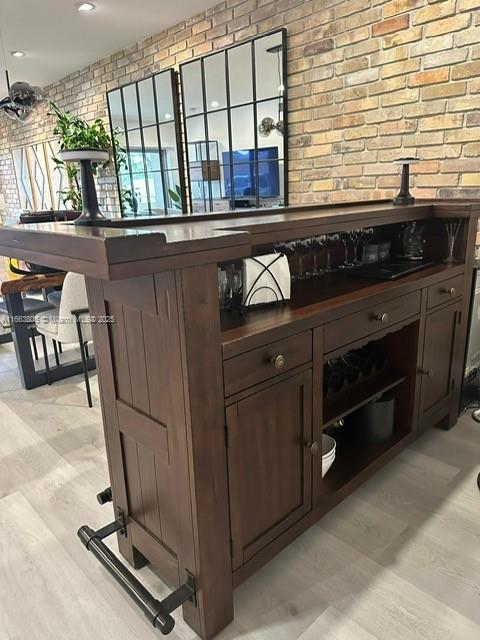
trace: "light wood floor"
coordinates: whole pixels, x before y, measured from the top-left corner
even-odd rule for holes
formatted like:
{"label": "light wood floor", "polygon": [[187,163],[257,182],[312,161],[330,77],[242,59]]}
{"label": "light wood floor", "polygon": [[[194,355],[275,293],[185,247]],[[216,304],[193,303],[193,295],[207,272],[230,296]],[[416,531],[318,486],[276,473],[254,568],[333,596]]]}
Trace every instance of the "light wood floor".
{"label": "light wood floor", "polygon": [[[475,481],[480,468],[480,426],[464,416],[452,432],[432,430],[235,592],[235,622],[218,637],[222,640],[238,638],[259,640],[480,640],[480,496]],[[83,522],[98,527],[111,520],[111,506],[100,507],[94,498],[98,491],[109,485],[97,388],[94,382],[95,407],[88,410],[80,377],[28,392],[20,387],[11,345],[0,346],[0,640],[148,640],[160,637],[78,541],[76,531]],[[147,567],[138,574],[161,598],[167,590]],[[171,639],[196,637],[177,614],[177,623]]]}

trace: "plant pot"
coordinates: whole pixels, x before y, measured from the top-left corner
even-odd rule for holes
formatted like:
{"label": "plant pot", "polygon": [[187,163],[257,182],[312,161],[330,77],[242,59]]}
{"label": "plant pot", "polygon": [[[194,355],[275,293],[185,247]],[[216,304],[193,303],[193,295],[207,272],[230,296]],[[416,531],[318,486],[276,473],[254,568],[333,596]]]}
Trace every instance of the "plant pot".
{"label": "plant pot", "polygon": [[98,206],[98,202],[92,167],[92,162],[106,162],[109,158],[108,152],[96,149],[81,149],[77,150],[65,150],[60,152],[60,157],[63,162],[80,162],[82,202],[83,203],[82,214],[75,220],[75,224],[82,225],[94,225],[102,222],[106,219],[101,213]]}

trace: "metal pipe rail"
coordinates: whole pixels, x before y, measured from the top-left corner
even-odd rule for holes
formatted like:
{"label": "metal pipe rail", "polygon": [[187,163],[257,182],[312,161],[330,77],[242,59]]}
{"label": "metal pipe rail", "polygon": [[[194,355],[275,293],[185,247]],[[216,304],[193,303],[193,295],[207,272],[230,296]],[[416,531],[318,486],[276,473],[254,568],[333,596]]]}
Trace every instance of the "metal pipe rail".
{"label": "metal pipe rail", "polygon": [[116,532],[125,531],[125,524],[122,513],[118,519],[97,531],[84,524],[78,531],[78,535],[83,545],[89,550],[143,612],[151,624],[164,635],[170,634],[176,623],[171,613],[185,602],[190,601],[195,602],[196,589],[194,576],[187,572],[187,581],[163,600],[157,600],[108,547],[103,542],[104,538]]}

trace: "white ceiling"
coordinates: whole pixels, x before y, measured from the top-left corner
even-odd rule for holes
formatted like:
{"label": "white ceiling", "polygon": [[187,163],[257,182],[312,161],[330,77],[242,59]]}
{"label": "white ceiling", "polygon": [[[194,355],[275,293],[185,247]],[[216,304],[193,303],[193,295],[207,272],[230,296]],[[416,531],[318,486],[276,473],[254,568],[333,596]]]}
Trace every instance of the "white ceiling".
{"label": "white ceiling", "polygon": [[[106,56],[192,16],[215,4],[215,0],[181,0],[176,2],[171,0],[95,0],[96,10],[90,13],[79,13],[75,6],[77,0],[0,0],[0,28],[6,54],[6,63],[12,82],[23,80],[41,86],[45,86]],[[0,98],[6,95],[5,71],[2,51],[0,51]],[[27,55],[22,58],[12,58],[10,51],[23,50]]]}

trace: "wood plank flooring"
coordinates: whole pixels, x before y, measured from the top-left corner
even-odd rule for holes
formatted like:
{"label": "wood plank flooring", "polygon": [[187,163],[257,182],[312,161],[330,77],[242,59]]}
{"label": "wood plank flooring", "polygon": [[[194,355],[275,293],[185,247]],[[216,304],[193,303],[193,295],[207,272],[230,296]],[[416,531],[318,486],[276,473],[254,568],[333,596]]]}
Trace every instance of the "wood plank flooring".
{"label": "wood plank flooring", "polygon": [[[317,524],[235,592],[235,622],[219,635],[222,640],[480,640],[480,494],[475,483],[480,467],[480,426],[464,415],[451,432],[432,430]],[[1,345],[0,350],[0,640],[148,640],[161,637],[78,541],[76,532],[81,523],[99,527],[112,519],[111,506],[100,507],[94,498],[98,491],[109,485],[97,385],[93,379],[94,409],[88,409],[80,376],[29,392],[20,387],[12,345]],[[147,567],[138,572],[142,580],[161,598],[169,591]],[[178,614],[172,640],[196,638]]]}

